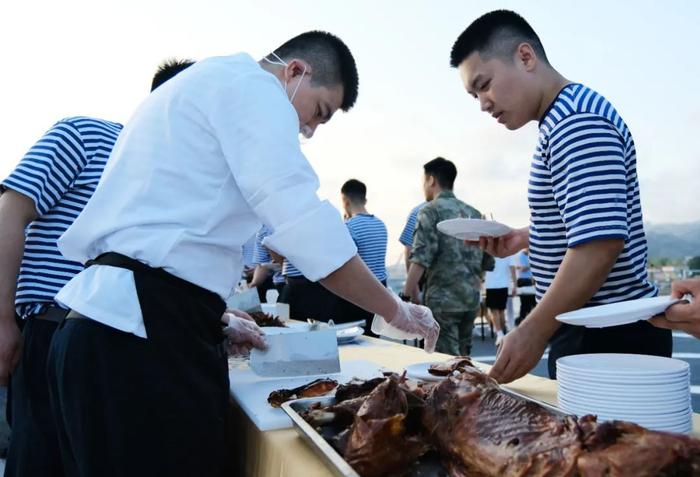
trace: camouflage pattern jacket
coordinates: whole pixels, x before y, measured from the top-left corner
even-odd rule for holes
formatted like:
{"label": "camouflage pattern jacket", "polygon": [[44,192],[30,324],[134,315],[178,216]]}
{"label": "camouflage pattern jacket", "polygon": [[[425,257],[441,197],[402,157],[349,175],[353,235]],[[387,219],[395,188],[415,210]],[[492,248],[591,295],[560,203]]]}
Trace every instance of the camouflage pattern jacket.
{"label": "camouflage pattern jacket", "polygon": [[477,309],[480,302],[480,292],[484,271],[493,268],[493,258],[478,247],[467,245],[461,240],[442,233],[437,230],[437,224],[441,221],[456,218],[481,218],[482,214],[476,209],[456,198],[452,191],[446,190],[440,193],[419,212],[414,237],[410,261],[426,268],[426,282],[423,301],[434,313],[447,312],[460,312]]}

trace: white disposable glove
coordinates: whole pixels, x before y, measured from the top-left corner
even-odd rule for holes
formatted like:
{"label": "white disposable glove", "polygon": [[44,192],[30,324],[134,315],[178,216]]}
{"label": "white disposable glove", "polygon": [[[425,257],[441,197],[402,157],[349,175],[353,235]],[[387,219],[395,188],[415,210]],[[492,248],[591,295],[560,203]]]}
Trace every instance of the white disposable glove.
{"label": "white disposable glove", "polygon": [[378,335],[382,335],[391,338],[404,340],[425,338],[425,350],[429,353],[433,353],[440,331],[440,327],[433,317],[431,310],[424,306],[401,301],[398,296],[392,294],[398,305],[396,313],[393,317],[382,317],[375,314],[371,328],[374,333]]}
{"label": "white disposable glove", "polygon": [[266,349],[267,345],[264,338],[264,333],[261,329],[249,315],[244,312],[237,310],[226,310],[221,320],[228,324],[223,331],[227,339],[227,350],[230,356],[247,356],[253,347],[260,349]]}

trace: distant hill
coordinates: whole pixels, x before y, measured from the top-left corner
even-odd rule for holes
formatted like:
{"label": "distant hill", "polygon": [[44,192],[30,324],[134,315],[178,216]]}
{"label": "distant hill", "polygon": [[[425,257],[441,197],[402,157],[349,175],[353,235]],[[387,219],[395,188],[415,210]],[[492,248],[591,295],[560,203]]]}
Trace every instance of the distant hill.
{"label": "distant hill", "polygon": [[649,255],[649,259],[658,259],[662,258],[675,259],[679,259],[691,256],[700,256],[700,221],[695,222],[675,224],[657,224],[645,223],[645,229],[648,243]]}

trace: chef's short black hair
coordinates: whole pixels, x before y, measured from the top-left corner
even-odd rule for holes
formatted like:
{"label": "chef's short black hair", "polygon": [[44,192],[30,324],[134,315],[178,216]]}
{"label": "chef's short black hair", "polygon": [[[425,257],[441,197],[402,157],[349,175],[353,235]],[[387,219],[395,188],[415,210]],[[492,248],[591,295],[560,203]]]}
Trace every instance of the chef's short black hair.
{"label": "chef's short black hair", "polygon": [[[328,32],[322,31],[310,31],[301,34],[289,40],[275,50],[275,54],[285,61],[298,58],[307,62],[313,67],[312,85],[331,87],[339,84],[343,86],[344,94],[341,109],[347,112],[355,103],[357,98],[359,78],[354,57],[344,42],[336,36]],[[274,55],[270,55],[265,58],[271,61],[275,61]]]}
{"label": "chef's short black hair", "polygon": [[351,179],[346,181],[341,188],[341,193],[345,196],[352,202],[358,204],[362,203],[366,203],[366,191],[367,193],[366,185],[362,182],[356,179]]}
{"label": "chef's short black hair", "polygon": [[151,91],[153,91],[167,81],[182,71],[188,68],[196,62],[190,59],[185,59],[169,58],[159,65],[157,70],[152,80]]}
{"label": "chef's short black hair", "polygon": [[518,46],[522,43],[528,43],[534,50],[538,58],[545,63],[549,64],[544,48],[537,34],[524,18],[515,12],[507,10],[496,10],[485,14],[474,21],[463,31],[454,44],[451,52],[450,65],[456,68],[471,54],[476,52],[485,59],[497,58],[510,62]]}
{"label": "chef's short black hair", "polygon": [[452,162],[441,157],[438,157],[424,164],[424,171],[425,175],[434,177],[441,188],[452,190],[457,174],[456,166]]}

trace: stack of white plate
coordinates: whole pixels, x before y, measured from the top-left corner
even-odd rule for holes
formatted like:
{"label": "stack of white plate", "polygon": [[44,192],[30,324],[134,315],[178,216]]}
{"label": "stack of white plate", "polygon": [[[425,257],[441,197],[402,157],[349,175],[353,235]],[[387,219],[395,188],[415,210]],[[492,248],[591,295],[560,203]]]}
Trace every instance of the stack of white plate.
{"label": "stack of white plate", "polygon": [[692,412],[690,394],[690,376],[688,363],[675,359],[643,355],[617,354],[584,354],[564,357],[557,361],[558,399],[560,409],[578,415],[593,414],[598,416],[598,421],[615,420],[630,421],[650,429],[682,433],[692,432]]}

